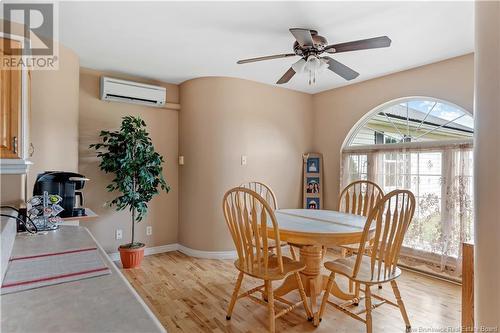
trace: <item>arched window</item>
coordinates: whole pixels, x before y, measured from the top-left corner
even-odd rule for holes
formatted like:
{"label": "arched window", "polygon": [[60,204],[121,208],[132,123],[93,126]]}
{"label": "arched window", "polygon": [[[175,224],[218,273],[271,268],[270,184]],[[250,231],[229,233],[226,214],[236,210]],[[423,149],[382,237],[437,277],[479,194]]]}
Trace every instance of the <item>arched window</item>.
{"label": "arched window", "polygon": [[424,142],[471,139],[473,135],[473,118],[468,112],[454,105],[438,100],[421,98],[400,100],[383,105],[375,110],[355,128],[355,132],[349,137],[348,146],[418,142]]}
{"label": "arched window", "polygon": [[459,273],[460,268],[458,264],[461,257],[461,243],[473,237],[472,139],[474,130],[473,118],[469,112],[453,104],[438,99],[418,97],[401,99],[383,104],[370,112],[354,126],[345,141],[342,150],[342,169],[341,182],[343,187],[356,179],[369,179],[379,184],[386,193],[395,189],[409,189],[415,194],[417,202],[415,217],[404,239],[405,248],[402,253],[410,257],[423,259],[432,266]]}

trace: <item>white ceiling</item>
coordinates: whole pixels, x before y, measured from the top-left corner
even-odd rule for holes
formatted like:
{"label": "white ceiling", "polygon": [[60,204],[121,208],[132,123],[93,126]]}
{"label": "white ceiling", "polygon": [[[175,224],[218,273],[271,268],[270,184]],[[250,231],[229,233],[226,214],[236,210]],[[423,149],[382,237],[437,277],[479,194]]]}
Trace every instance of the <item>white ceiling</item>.
{"label": "white ceiling", "polygon": [[[102,70],[121,72],[178,84],[192,78],[207,76],[222,76],[243,78],[273,85],[298,57],[240,65],[235,64],[238,59],[290,52],[294,40],[287,28],[296,27],[316,29],[332,43],[342,42],[385,35],[393,40],[391,48],[360,51],[335,55],[334,58],[362,74],[353,83],[468,53],[473,51],[473,2],[451,2],[186,2],[64,2],[59,5],[60,41],[78,53],[82,66]],[[308,85],[306,74],[297,75],[284,87],[310,93],[314,93],[348,84],[345,80],[328,71],[323,73],[315,85]]]}

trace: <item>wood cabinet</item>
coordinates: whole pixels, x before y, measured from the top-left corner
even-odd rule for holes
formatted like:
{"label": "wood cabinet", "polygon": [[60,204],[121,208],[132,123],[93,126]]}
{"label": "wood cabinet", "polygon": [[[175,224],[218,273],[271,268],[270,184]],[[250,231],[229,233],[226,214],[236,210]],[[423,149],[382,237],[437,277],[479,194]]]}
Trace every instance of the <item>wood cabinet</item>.
{"label": "wood cabinet", "polygon": [[[0,86],[1,90],[0,95],[0,158],[5,159],[18,159],[22,157],[21,152],[20,145],[22,114],[22,69],[8,69],[0,68]],[[5,57],[9,57],[8,50],[4,49],[5,43],[10,43],[12,48],[16,48],[20,47],[20,42],[12,40],[0,38],[0,53],[2,64]]]}

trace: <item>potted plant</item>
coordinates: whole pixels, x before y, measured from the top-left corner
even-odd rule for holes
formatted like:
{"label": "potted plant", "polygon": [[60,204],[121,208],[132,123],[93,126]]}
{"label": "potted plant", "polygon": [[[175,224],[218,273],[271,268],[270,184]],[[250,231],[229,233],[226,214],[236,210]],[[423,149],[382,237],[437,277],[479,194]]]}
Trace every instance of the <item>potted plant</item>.
{"label": "potted plant", "polygon": [[99,165],[100,169],[106,173],[114,173],[115,177],[110,184],[106,187],[109,192],[117,191],[121,194],[108,203],[111,206],[115,206],[118,211],[128,208],[131,212],[132,232],[131,242],[120,246],[119,249],[121,261],[124,268],[133,268],[139,266],[144,255],[145,243],[135,242],[135,224],[143,219],[147,213],[149,201],[162,190],[168,192],[170,188],[162,174],[164,160],[162,156],[156,152],[148,133],[145,129],[146,124],[140,117],[124,116],[119,131],[100,131],[101,142],[89,146],[97,151],[97,155],[101,160]]}

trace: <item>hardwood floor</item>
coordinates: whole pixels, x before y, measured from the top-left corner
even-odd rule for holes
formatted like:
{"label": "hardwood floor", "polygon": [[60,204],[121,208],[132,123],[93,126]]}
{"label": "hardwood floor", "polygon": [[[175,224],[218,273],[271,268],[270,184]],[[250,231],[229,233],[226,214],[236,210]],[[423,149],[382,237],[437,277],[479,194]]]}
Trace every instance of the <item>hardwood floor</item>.
{"label": "hardwood floor", "polygon": [[[233,265],[233,260],[212,260],[191,258],[179,252],[170,252],[145,257],[141,268],[137,269],[123,270],[124,274],[166,328],[169,333],[184,332],[267,332],[267,308],[246,298],[237,301],[231,320],[225,321],[226,311],[237,276],[237,272]],[[414,331],[418,333],[421,328],[431,328],[438,329],[448,327],[458,328],[460,324],[460,286],[404,270],[398,282]],[[328,305],[321,324],[317,329],[305,319],[303,306],[276,320],[276,332],[365,332],[365,325]],[[374,332],[405,332],[405,325],[398,309],[389,305],[383,305],[372,312]],[[242,291],[258,286],[257,281],[246,276],[242,285]],[[388,283],[382,290],[372,289],[374,293],[379,293],[393,298],[391,288]],[[298,293],[294,292],[284,297],[294,300],[300,299]],[[346,289],[347,281],[341,279],[339,284]],[[327,256],[331,259],[335,256],[329,252]]]}

